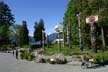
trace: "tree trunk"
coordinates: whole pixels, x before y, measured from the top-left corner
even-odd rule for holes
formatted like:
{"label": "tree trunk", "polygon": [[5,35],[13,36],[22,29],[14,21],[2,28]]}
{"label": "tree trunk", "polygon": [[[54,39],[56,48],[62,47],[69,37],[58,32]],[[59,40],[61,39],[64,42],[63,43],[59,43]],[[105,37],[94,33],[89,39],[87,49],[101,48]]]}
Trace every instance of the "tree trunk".
{"label": "tree trunk", "polygon": [[105,42],[104,31],[103,27],[101,27],[101,33],[102,39],[102,43],[103,47],[102,45],[103,48],[101,49],[105,50],[106,46]]}
{"label": "tree trunk", "polygon": [[69,25],[67,27],[67,39],[68,47],[71,48],[72,48],[72,44],[71,39],[72,39],[71,34],[71,27],[70,22],[69,20]]}

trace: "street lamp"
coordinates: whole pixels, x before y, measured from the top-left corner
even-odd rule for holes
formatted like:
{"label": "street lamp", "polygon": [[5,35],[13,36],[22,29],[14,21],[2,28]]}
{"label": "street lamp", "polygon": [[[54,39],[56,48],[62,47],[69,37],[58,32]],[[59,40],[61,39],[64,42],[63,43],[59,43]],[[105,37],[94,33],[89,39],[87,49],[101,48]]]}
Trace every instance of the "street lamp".
{"label": "street lamp", "polygon": [[58,49],[60,53],[61,50],[61,44],[60,35],[63,31],[63,25],[61,24],[59,24],[55,26],[55,30],[58,34]]}

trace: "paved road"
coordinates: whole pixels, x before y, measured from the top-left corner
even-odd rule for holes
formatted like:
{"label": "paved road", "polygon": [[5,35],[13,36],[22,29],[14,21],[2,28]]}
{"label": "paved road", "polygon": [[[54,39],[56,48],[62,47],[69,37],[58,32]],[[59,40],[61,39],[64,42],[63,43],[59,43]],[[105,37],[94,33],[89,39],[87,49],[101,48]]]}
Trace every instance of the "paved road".
{"label": "paved road", "polygon": [[44,64],[32,62],[27,61],[23,60],[16,60],[14,56],[12,54],[8,53],[0,53],[0,72],[108,72],[108,66],[102,67],[93,68],[89,69],[81,69],[81,67],[79,66],[74,66],[70,64],[62,65],[58,65]]}

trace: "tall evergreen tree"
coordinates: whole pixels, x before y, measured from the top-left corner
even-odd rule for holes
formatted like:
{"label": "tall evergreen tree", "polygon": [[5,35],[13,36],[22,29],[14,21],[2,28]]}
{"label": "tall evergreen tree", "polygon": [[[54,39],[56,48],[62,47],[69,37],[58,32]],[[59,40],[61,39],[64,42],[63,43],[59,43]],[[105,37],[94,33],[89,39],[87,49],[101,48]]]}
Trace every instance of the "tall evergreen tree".
{"label": "tall evergreen tree", "polygon": [[40,41],[41,43],[41,47],[42,45],[42,31],[46,29],[44,27],[44,23],[43,19],[40,19],[39,23],[36,22],[34,28],[35,28],[34,37],[36,41]]}
{"label": "tall evergreen tree", "polygon": [[34,35],[35,41],[39,41],[39,37],[41,37],[37,34],[39,33],[38,23],[36,21],[35,23],[34,30],[35,28]]}
{"label": "tall evergreen tree", "polygon": [[22,26],[19,33],[18,42],[19,46],[21,46],[29,44],[29,35],[28,37],[29,32],[27,28],[27,24],[26,21],[23,21],[22,24]]}
{"label": "tall evergreen tree", "polygon": [[0,46],[5,44],[9,44],[9,28],[14,22],[14,18],[12,14],[10,9],[9,8],[7,4],[5,4],[2,0],[0,3]]}

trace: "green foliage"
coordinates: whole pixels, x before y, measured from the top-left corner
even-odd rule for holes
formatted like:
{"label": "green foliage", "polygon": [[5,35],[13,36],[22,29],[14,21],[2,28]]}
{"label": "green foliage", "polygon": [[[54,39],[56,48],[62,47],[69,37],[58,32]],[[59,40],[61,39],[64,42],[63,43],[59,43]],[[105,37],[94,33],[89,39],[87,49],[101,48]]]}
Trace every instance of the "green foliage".
{"label": "green foliage", "polygon": [[71,0],[68,5],[67,10],[65,13],[64,18],[63,25],[64,23],[64,30],[65,34],[64,32],[65,36],[65,40],[67,40],[66,37],[67,33],[66,33],[68,25],[70,27],[70,31],[71,33],[70,38],[72,35],[72,39],[71,40],[73,44],[77,44],[78,42],[78,30],[77,25],[78,27],[77,23],[77,19],[76,15],[77,13],[75,5],[78,4],[74,2],[76,1],[74,0],[75,1]]}
{"label": "green foliage", "polygon": [[[42,46],[42,31],[46,29],[44,27],[44,23],[43,19],[40,19],[39,23],[36,22],[34,27],[35,29],[34,33],[34,37],[36,41],[40,41]],[[45,34],[44,35],[45,37]]]}
{"label": "green foliage", "polygon": [[[79,55],[84,53],[82,52],[81,52],[78,46],[72,46],[72,48],[71,49],[67,47],[62,47],[61,49],[61,53],[63,53],[65,55]],[[45,51],[46,54],[51,55],[58,53],[59,53],[58,50],[58,45],[56,44],[50,48],[47,48]]]}
{"label": "green foliage", "polygon": [[15,50],[15,45],[13,44],[9,44],[8,47],[9,49],[14,50]]}
{"label": "green foliage", "polygon": [[105,28],[106,26],[108,29],[107,25],[108,27],[108,15],[107,17],[108,11],[108,0],[70,0],[69,5],[68,3],[67,9],[64,15],[64,22],[63,20],[64,28],[65,41],[67,41],[66,37],[67,33],[66,34],[67,28],[67,27],[70,23],[71,24],[70,28],[71,27],[72,40],[71,40],[73,45],[77,44],[79,43],[78,32],[78,23],[76,14],[81,13],[80,17],[81,19],[80,18],[81,24],[81,26],[83,34],[83,41],[84,45],[88,45],[89,47],[90,43],[90,26],[86,24],[86,21],[85,20],[87,16],[94,15],[98,15],[99,19],[98,23],[96,23],[97,27],[96,25],[97,29],[97,34],[96,32],[97,36],[98,41],[97,39],[98,46],[99,45],[101,45],[101,38],[99,38],[101,34],[100,29],[100,28],[104,26],[105,36],[105,39],[108,39],[107,34],[108,36],[108,32],[106,32],[107,30]]}
{"label": "green foliage", "polygon": [[7,29],[8,29],[6,25],[2,25],[1,27],[0,25],[0,46],[7,44],[9,44],[9,37]]}
{"label": "green foliage", "polygon": [[7,45],[2,45],[1,50],[7,50]]}
{"label": "green foliage", "polygon": [[24,45],[21,47],[26,48],[31,48],[31,47],[30,43],[29,45]]}
{"label": "green foliage", "polygon": [[21,46],[25,45],[29,44],[29,35],[28,37],[29,32],[27,28],[27,26],[26,21],[21,22],[23,23],[19,33],[18,42],[19,46],[23,47]]}
{"label": "green foliage", "polygon": [[0,2],[0,46],[7,44],[9,44],[9,28],[14,22],[14,18],[12,14],[10,9],[9,9],[8,5],[3,2]]}
{"label": "green foliage", "polygon": [[34,54],[33,53],[28,51],[29,50],[24,50],[20,52],[22,53],[20,54],[21,58],[21,59],[25,59],[30,61],[33,60],[34,56]]}
{"label": "green foliage", "polygon": [[104,51],[106,52],[101,52],[94,54],[93,53],[93,58],[95,62],[95,63],[102,64],[100,63],[107,64],[108,64],[108,51]]}
{"label": "green foliage", "polygon": [[3,24],[7,24],[9,26],[13,24],[14,23],[14,19],[10,9],[9,10],[9,6],[3,2],[0,2],[0,26]]}
{"label": "green foliage", "polygon": [[44,50],[42,49],[41,48],[38,52],[38,54],[44,54]]}

